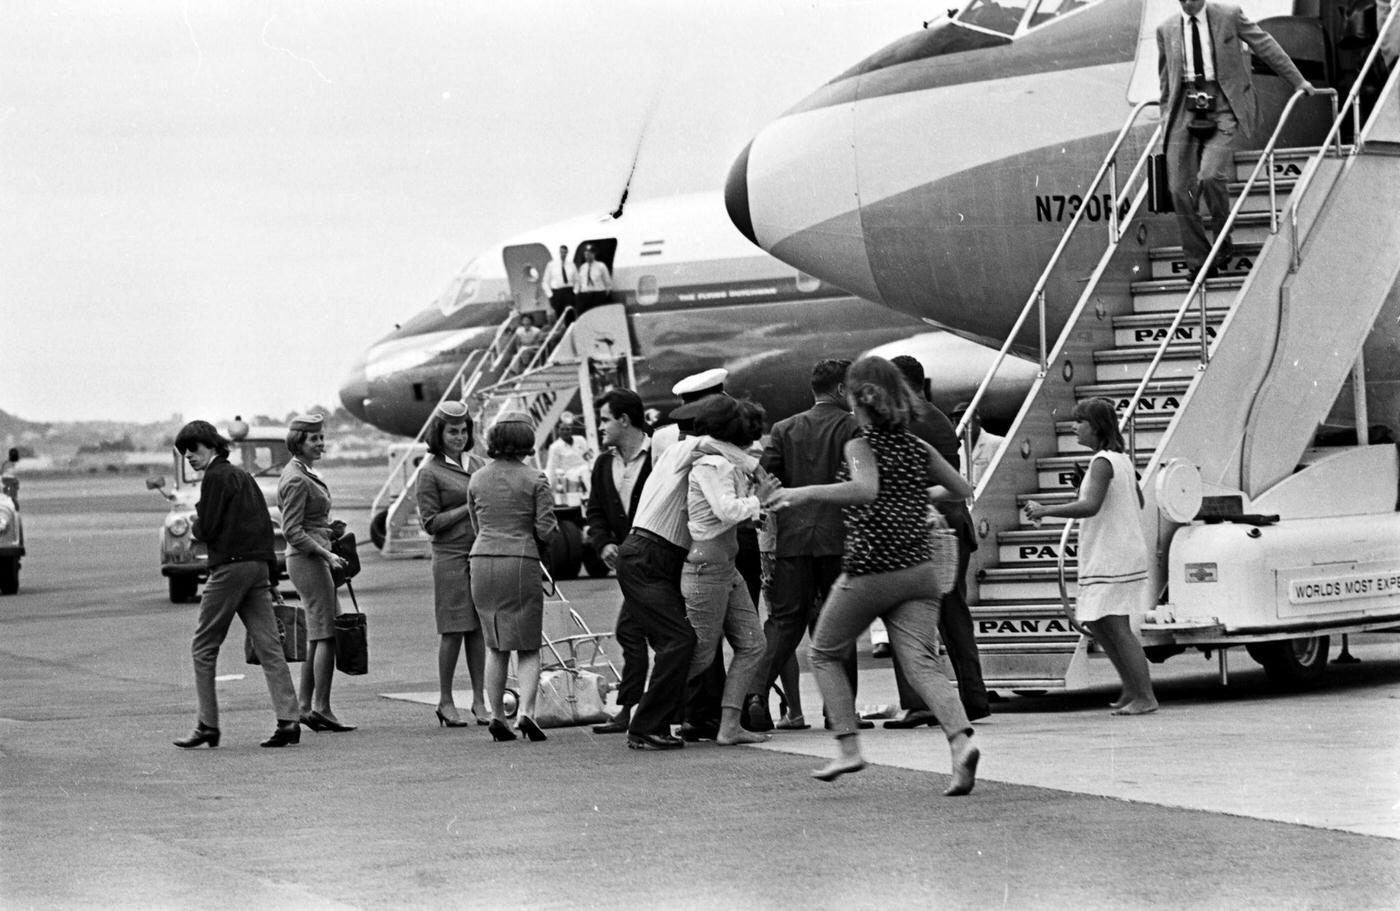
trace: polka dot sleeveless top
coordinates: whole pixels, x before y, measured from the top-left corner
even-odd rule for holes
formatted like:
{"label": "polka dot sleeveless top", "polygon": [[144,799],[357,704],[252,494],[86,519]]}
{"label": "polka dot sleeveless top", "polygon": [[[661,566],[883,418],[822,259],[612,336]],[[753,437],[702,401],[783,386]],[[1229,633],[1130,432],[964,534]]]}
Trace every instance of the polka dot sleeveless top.
{"label": "polka dot sleeveless top", "polygon": [[[846,549],[842,566],[844,572],[853,576],[895,571],[918,565],[932,559],[927,525],[929,456],[922,442],[904,429],[890,431],[867,427],[856,433],[866,439],[874,453],[879,472],[879,492],[874,503],[843,508],[846,533]],[[849,466],[843,462],[840,472],[840,480],[849,480]]]}

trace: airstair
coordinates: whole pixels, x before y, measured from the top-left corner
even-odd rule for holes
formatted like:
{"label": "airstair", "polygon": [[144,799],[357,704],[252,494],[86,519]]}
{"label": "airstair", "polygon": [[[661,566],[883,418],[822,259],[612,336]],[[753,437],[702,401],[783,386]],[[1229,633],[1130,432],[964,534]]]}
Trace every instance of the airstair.
{"label": "airstair", "polygon": [[[498,328],[489,347],[469,353],[437,404],[451,400],[465,402],[478,428],[476,453],[485,455],[485,430],[504,411],[520,410],[529,413],[536,426],[536,464],[543,468],[544,455],[561,416],[575,406],[581,411],[591,450],[598,451],[595,409],[592,405],[594,387],[614,382],[635,386],[629,333],[622,304],[608,304],[577,315],[571,308],[553,324],[538,346],[521,350],[515,334],[518,318],[513,312]],[[415,494],[418,468],[426,448],[424,441],[429,425],[426,421],[411,447],[392,463],[389,476],[371,505],[371,532],[385,557],[417,557],[429,554],[430,542],[419,521]],[[565,533],[563,564],[573,570],[555,574],[562,578],[574,576],[583,557],[579,502],[561,503],[556,496],[556,505],[577,512]]]}
{"label": "airstair", "polygon": [[[1400,624],[1400,593],[1311,603],[1301,595],[1308,579],[1356,579],[1400,568],[1400,517],[1396,513],[1396,446],[1369,446],[1364,348],[1400,316],[1400,92],[1393,72],[1364,126],[1357,101],[1361,79],[1339,110],[1334,91],[1325,139],[1312,148],[1278,148],[1279,136],[1303,95],[1291,97],[1274,134],[1262,151],[1237,155],[1231,221],[1234,254],[1216,277],[1192,276],[1182,257],[1173,217],[1146,212],[1148,155],[1159,143],[1137,120],[1151,101],[1135,108],[1084,197],[1106,182],[1117,201],[1108,244],[1057,340],[1046,337],[1045,294],[1084,212],[1077,213],[1001,351],[1008,352],[1033,313],[1039,315],[1041,373],[976,490],[973,514],[981,546],[972,558],[968,597],[988,688],[1027,692],[1083,688],[1092,641],[1073,615],[1077,537],[1073,522],[1053,519],[1031,526],[1022,511],[1027,502],[1071,502],[1090,454],[1076,443],[1070,419],[1076,402],[1099,395],[1116,402],[1147,504],[1141,515],[1147,541],[1156,546],[1151,578],[1159,602],[1142,623],[1141,638],[1154,661],[1191,648],[1218,653],[1223,682],[1227,647],[1243,644],[1274,678],[1296,683],[1315,678],[1327,662],[1327,635]],[[1244,571],[1231,562],[1243,547],[1280,547],[1288,541],[1312,554],[1299,565],[1262,574],[1240,593]],[[1352,411],[1362,446],[1321,451],[1313,445],[1316,431],[1334,413]],[[1265,535],[1257,527],[1234,524],[1264,512],[1282,517]],[[1119,157],[1129,160],[1141,151],[1121,193],[1116,184]],[[1341,145],[1344,127],[1355,144]]]}

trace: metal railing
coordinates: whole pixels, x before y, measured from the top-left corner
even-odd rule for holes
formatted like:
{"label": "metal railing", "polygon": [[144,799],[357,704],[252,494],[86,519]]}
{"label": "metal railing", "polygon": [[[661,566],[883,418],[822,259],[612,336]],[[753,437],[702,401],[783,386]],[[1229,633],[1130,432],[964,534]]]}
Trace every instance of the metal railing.
{"label": "metal railing", "polygon": [[[1200,373],[1209,365],[1210,355],[1207,315],[1207,282],[1208,266],[1216,261],[1248,199],[1248,195],[1258,180],[1261,170],[1267,166],[1271,200],[1274,196],[1274,159],[1276,146],[1298,100],[1307,93],[1297,89],[1292,95],[1280,115],[1279,121],[1240,192],[1223,226],[1218,229],[1216,239],[1166,331],[1119,421],[1120,431],[1126,431],[1131,448],[1135,450],[1136,416],[1137,407],[1156,373],[1194,301],[1198,298],[1200,356],[1197,369]],[[1334,119],[1337,111],[1337,92],[1333,89],[1318,89],[1315,94],[1331,96]],[[1277,219],[1271,216],[1271,233],[1277,233]],[[1295,187],[1293,195],[1296,202],[1300,188]]]}
{"label": "metal railing", "polygon": [[[1039,356],[1039,370],[1042,377],[1049,370],[1045,290],[1049,280],[1074,234],[1085,217],[1088,206],[1081,204],[1063,233],[1055,250],[1044,268],[1019,315],[957,425],[956,432],[965,447],[970,447],[970,424],[997,373],[1033,309],[1038,312]],[[1108,178],[1112,202],[1109,220],[1109,245],[1116,245],[1121,238],[1119,222],[1120,199],[1118,195],[1117,158],[1120,150],[1141,114],[1147,107],[1160,105],[1157,100],[1145,100],[1135,107],[1108,150],[1098,171],[1082,194],[1085,200],[1094,195],[1104,178]],[[1141,174],[1150,151],[1156,146],[1161,130],[1160,124],[1145,144],[1148,151],[1142,155],[1124,183],[1125,188],[1131,187]],[[963,465],[970,480],[971,465]]]}
{"label": "metal railing", "polygon": [[[1348,110],[1352,113],[1353,129],[1353,143],[1352,154],[1358,154],[1363,148],[1361,112],[1359,101],[1360,93],[1382,49],[1383,40],[1390,30],[1397,27],[1397,19],[1400,15],[1400,4],[1396,4],[1380,28],[1375,42],[1338,113],[1335,90],[1331,90],[1333,97],[1333,124],[1320,146],[1324,149],[1335,141],[1338,158],[1342,155],[1340,130]],[[1298,224],[1299,205],[1306,191],[1310,186],[1319,168],[1322,157],[1320,153],[1310,162],[1297,182],[1289,212],[1292,248],[1291,253],[1290,272],[1296,272],[1301,264],[1302,255]]]}

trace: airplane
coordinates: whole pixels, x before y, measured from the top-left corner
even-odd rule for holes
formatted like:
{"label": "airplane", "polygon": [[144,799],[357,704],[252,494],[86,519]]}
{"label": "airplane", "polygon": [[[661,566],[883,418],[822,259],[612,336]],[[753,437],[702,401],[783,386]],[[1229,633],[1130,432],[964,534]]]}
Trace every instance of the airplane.
{"label": "airplane", "polygon": [[[488,248],[467,264],[434,303],[373,344],[353,366],[339,393],[348,411],[384,431],[411,437],[418,432],[459,366],[471,351],[487,346],[512,311],[535,312],[549,309],[537,280],[560,245],[567,245],[576,262],[583,244],[591,244],[614,274],[614,301],[623,303],[637,361],[638,393],[664,414],[678,401],[670,388],[684,376],[717,366],[728,368],[727,391],[759,401],[774,421],[810,406],[809,367],[824,357],[854,357],[877,347],[882,355],[912,354],[926,367],[937,404],[946,409],[970,397],[996,353],[858,297],[782,263],[748,243],[728,222],[720,192],[630,202],[621,218],[581,216],[544,227]],[[1019,360],[1007,363],[982,411],[992,420],[1010,414],[1034,376],[1033,366]]]}
{"label": "airplane", "polygon": [[[1159,97],[1155,26],[1179,6],[1172,0],[967,0],[958,8],[867,57],[829,81],[759,132],[733,163],[725,187],[727,211],[742,234],[786,263],[855,294],[999,347],[1073,214],[1082,206],[1089,223],[1106,223],[1112,209],[1105,188],[1083,199],[1086,186],[1134,104]],[[1082,230],[1066,252],[1069,265],[1046,291],[1051,332],[1057,332],[1103,248],[1103,234]],[[1253,76],[1263,122],[1273,123],[1292,89],[1266,70]],[[1295,0],[1245,0],[1243,10],[1258,21],[1294,13]],[[1127,143],[1129,162],[1138,156],[1159,118],[1149,107]],[[1310,5],[1329,23],[1345,5],[1334,0],[1296,0],[1300,9]],[[1288,46],[1304,73],[1323,85],[1322,71]],[[1328,102],[1317,97],[1302,102],[1325,115]]]}

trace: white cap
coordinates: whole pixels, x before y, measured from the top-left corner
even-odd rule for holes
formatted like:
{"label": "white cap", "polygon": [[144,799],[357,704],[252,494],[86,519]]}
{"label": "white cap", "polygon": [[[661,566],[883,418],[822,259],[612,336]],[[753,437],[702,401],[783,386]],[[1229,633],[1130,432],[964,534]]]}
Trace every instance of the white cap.
{"label": "white cap", "polygon": [[672,393],[688,401],[698,397],[722,391],[722,387],[728,375],[728,371],[723,368],[716,368],[689,376],[677,382],[672,388]]}

